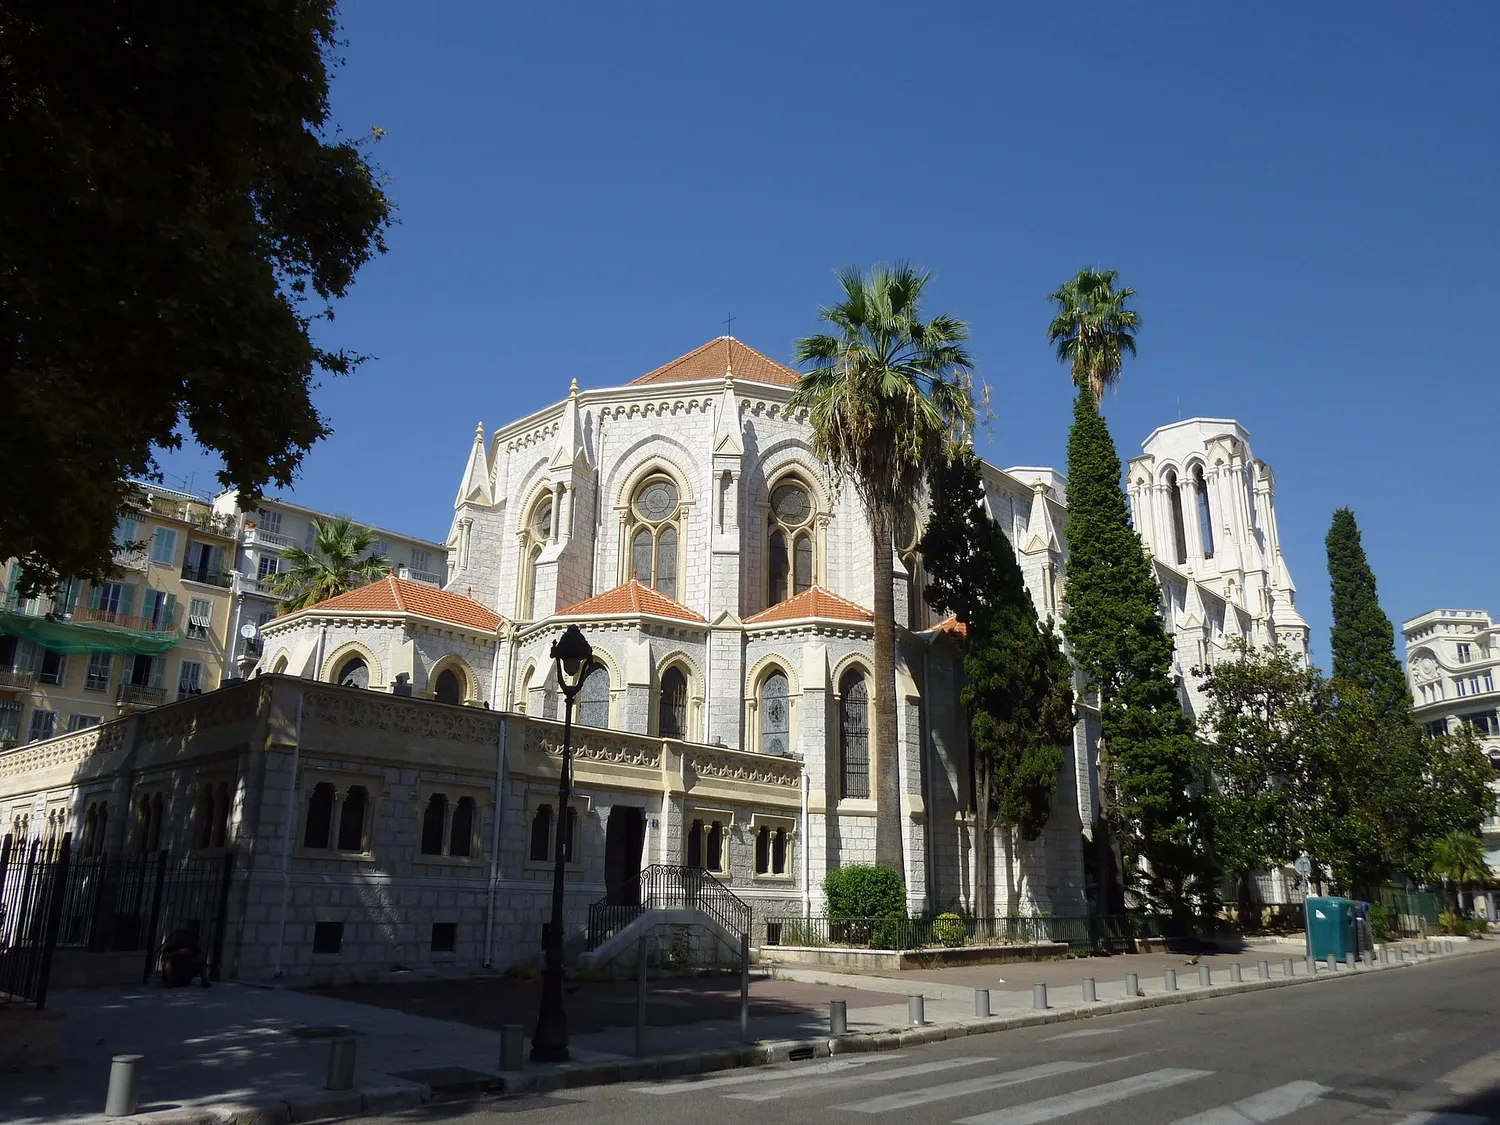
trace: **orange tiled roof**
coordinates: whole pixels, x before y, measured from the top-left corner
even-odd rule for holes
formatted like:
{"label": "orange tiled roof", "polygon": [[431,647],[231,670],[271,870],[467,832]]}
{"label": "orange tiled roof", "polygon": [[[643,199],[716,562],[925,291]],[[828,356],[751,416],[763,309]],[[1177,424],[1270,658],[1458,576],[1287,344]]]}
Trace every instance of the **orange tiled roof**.
{"label": "orange tiled roof", "polygon": [[962,637],[967,637],[967,628],[966,624],[958,620],[954,614],[950,614],[949,616],[932,627],[934,632],[953,633]]}
{"label": "orange tiled roof", "polygon": [[814,585],[802,593],[747,618],[746,625],[813,618],[856,621],[864,623],[873,622],[873,612],[822,587]]}
{"label": "orange tiled roof", "polygon": [[704,617],[682,604],[633,578],[626,583],[559,611],[558,616],[621,616],[643,614],[707,623]]}
{"label": "orange tiled roof", "polygon": [[791,387],[798,383],[798,373],[731,337],[719,337],[653,371],[632,380],[631,385],[713,379],[722,380],[731,361],[734,378],[738,380]]}
{"label": "orange tiled roof", "polygon": [[423,583],[388,575],[381,579],[308,607],[313,610],[321,609],[380,612],[405,612],[445,621],[469,628],[487,632],[497,629],[503,618],[471,598],[438,589]]}

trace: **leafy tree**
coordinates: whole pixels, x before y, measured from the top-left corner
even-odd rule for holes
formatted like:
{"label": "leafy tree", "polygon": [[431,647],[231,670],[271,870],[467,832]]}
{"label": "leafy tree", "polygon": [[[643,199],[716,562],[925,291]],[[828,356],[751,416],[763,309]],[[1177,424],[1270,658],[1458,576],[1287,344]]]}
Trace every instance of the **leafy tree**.
{"label": "leafy tree", "polygon": [[1118,275],[1114,270],[1096,271],[1084,269],[1049,297],[1059,308],[1048,330],[1049,342],[1055,344],[1059,361],[1070,365],[1075,386],[1088,389],[1098,404],[1106,389],[1118,385],[1124,354],[1136,355],[1135,333],[1140,327],[1139,313],[1126,307],[1126,302],[1135,295],[1134,289],[1113,287]]}
{"label": "leafy tree", "polygon": [[1132,878],[1140,894],[1184,922],[1192,911],[1191,900],[1207,888],[1197,747],[1171,674],[1173,646],[1159,613],[1161,594],[1150,560],[1130,523],[1121,464],[1095,395],[1118,380],[1122,355],[1135,352],[1133,333],[1140,321],[1123,303],[1133,291],[1113,289],[1115,273],[1084,271],[1051,296],[1059,311],[1048,331],[1079,389],[1068,446],[1067,613],[1063,628],[1079,668],[1097,692],[1101,727],[1098,755],[1100,798],[1095,845],[1101,911],[1118,912],[1125,907],[1120,877]]}
{"label": "leafy tree", "polygon": [[1322,677],[1282,646],[1257,651],[1240,640],[1232,647],[1231,658],[1199,670],[1208,704],[1202,717],[1202,728],[1213,733],[1205,748],[1211,780],[1207,796],[1214,858],[1221,871],[1235,879],[1241,924],[1252,917],[1251,878],[1254,872],[1292,860],[1304,846],[1309,798],[1305,785],[1321,755],[1320,733],[1328,705]]}
{"label": "leafy tree", "polygon": [[[1050,623],[1040,624],[1008,537],[987,512],[979,460],[969,448],[958,448],[934,469],[930,482],[932,510],[920,547],[930,581],[925,592],[928,602],[951,610],[965,626],[963,704],[967,712],[975,785],[976,842],[979,861],[976,871],[976,911],[985,918],[993,913],[989,866],[992,817],[1019,839],[1036,840],[1047,822],[1065,748],[1071,741],[1074,722],[1072,668]],[[1008,883],[1015,886],[1013,845]]]}
{"label": "leafy tree", "polygon": [[1433,872],[1452,893],[1455,911],[1462,911],[1460,896],[1463,889],[1487,878],[1489,873],[1481,837],[1470,831],[1453,831],[1439,839],[1433,844],[1431,864]]}
{"label": "leafy tree", "polygon": [[375,533],[369,528],[357,524],[345,515],[326,519],[319,517],[313,520],[315,531],[311,552],[296,548],[287,548],[282,555],[289,567],[275,578],[270,589],[281,601],[282,611],[292,611],[313,605],[373,581],[387,574],[391,564],[387,556],[367,554],[376,541]]}
{"label": "leafy tree", "polygon": [[1335,511],[1326,541],[1332,595],[1332,676],[1366,693],[1383,711],[1403,721],[1409,721],[1410,698],[1399,660],[1395,656],[1393,625],[1379,604],[1375,577],[1367,561],[1353,512],[1346,507]]}
{"label": "leafy tree", "polygon": [[0,509],[0,558],[21,558],[28,588],[53,585],[63,576],[101,578],[110,573],[114,525],[128,498],[127,478],[153,475],[155,448],[178,448],[186,431],[224,460],[220,478],[250,506],[268,481],[289,485],[304,453],[330,431],[309,398],[318,375],[348,373],[359,357],[315,345],[309,329],[383,245],[392,210],[362,145],[329,131],[328,78],[338,33],[334,0],[268,0],[247,4],[71,4],[18,0],[0,6],[0,167],[0,367],[0,446],[26,453],[11,459]]}
{"label": "leafy tree", "polygon": [[835,483],[851,483],[868,516],[872,538],[877,863],[903,871],[896,719],[893,533],[895,518],[916,503],[930,468],[942,458],[951,436],[972,426],[975,411],[968,391],[972,362],[964,345],[969,333],[964,323],[942,313],[925,319],[920,302],[930,276],[902,263],[864,273],[851,267],[838,273],[843,298],[818,314],[836,331],[803,338],[796,343],[796,358],[805,368],[788,408],[809,410],[814,452],[825,462]]}

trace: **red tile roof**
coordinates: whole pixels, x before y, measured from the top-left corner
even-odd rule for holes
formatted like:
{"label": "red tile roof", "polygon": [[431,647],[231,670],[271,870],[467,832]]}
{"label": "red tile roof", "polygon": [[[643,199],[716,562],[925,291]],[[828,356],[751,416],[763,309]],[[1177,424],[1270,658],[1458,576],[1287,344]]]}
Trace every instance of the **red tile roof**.
{"label": "red tile roof", "polygon": [[735,380],[792,387],[797,385],[798,373],[731,337],[719,337],[653,371],[632,380],[631,385],[716,379],[722,380],[731,361]]}
{"label": "red tile roof", "polygon": [[932,627],[934,632],[953,633],[962,637],[967,637],[967,628],[966,624],[958,620],[955,615],[950,614],[949,616]]}
{"label": "red tile roof", "polygon": [[400,612],[415,614],[486,632],[496,630],[502,621],[500,616],[471,598],[442,590],[419,582],[388,575],[381,579],[308,607],[311,611],[324,609],[345,611]]}
{"label": "red tile roof", "polygon": [[557,616],[623,616],[645,614],[702,623],[706,623],[706,619],[685,605],[632,578],[625,584],[599,594],[560,611]]}
{"label": "red tile roof", "polygon": [[873,613],[861,606],[815,584],[804,592],[749,617],[745,620],[746,625],[815,618],[855,621],[865,623],[873,622]]}

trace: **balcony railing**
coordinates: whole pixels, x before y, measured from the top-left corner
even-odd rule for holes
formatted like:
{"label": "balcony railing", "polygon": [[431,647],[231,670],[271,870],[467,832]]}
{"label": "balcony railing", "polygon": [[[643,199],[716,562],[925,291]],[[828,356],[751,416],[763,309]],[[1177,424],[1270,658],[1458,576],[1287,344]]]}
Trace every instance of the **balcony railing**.
{"label": "balcony railing", "polygon": [[8,689],[13,690],[30,690],[35,682],[35,672],[30,670],[0,667],[0,690]]}
{"label": "balcony railing", "polygon": [[430,571],[411,569],[409,572],[410,578],[415,581],[436,586],[441,586],[443,581],[442,575]]}
{"label": "balcony railing", "polygon": [[232,574],[209,569],[209,568],[189,564],[182,567],[181,576],[183,580],[220,587],[226,589],[231,588],[233,580]]}
{"label": "balcony railing", "polygon": [[167,692],[165,688],[125,683],[120,685],[118,692],[118,700],[120,704],[151,706],[159,706],[167,701]]}
{"label": "balcony railing", "polygon": [[300,546],[298,540],[291,536],[269,531],[256,527],[253,531],[253,542],[284,548]]}
{"label": "balcony railing", "polygon": [[150,617],[120,613],[106,609],[81,605],[74,608],[71,617],[72,621],[79,624],[104,624],[116,626],[120,628],[148,632],[170,632],[176,629],[175,621],[165,613]]}
{"label": "balcony railing", "polygon": [[139,571],[146,571],[148,564],[148,553],[144,548],[131,550],[117,548],[113,555],[113,561],[115,565],[123,569]]}

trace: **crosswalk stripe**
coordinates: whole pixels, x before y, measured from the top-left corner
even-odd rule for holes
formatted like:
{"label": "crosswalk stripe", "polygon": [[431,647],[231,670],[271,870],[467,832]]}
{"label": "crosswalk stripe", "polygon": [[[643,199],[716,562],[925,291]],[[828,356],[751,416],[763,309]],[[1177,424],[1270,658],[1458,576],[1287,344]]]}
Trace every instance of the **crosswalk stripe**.
{"label": "crosswalk stripe", "polygon": [[831,1060],[820,1064],[813,1068],[799,1068],[792,1070],[781,1068],[763,1068],[716,1078],[692,1079],[634,1088],[633,1092],[651,1095],[665,1095],[760,1082],[783,1080],[792,1077],[801,1077],[813,1074],[828,1074],[868,1065],[878,1060],[886,1061],[907,1057],[902,1053],[862,1056]]}
{"label": "crosswalk stripe", "polygon": [[1166,1068],[1009,1108],[959,1119],[954,1125],[1033,1125],[1105,1105],[1137,1095],[1162,1089],[1211,1075],[1211,1071],[1171,1068]]}
{"label": "crosswalk stripe", "polygon": [[1311,1081],[1300,1081],[1283,1085],[1242,1100],[1181,1119],[1172,1125],[1258,1125],[1278,1119],[1318,1102],[1330,1089]]}
{"label": "crosswalk stripe", "polygon": [[1460,1113],[1423,1111],[1414,1113],[1395,1122],[1391,1125],[1485,1125],[1491,1119],[1484,1116]]}
{"label": "crosswalk stripe", "polygon": [[1126,1030],[1160,1022],[1154,1019],[1119,1024],[1108,1027],[1085,1029],[1052,1036],[1042,1039],[1043,1043],[1116,1034]]}
{"label": "crosswalk stripe", "polygon": [[835,1089],[855,1084],[892,1081],[996,1061],[990,1057],[959,1057],[887,1070],[881,1069],[871,1073],[862,1072],[841,1078],[807,1078],[799,1073],[787,1076],[798,1079],[769,1092],[733,1093],[724,1096],[731,1099],[751,1101],[765,1101],[777,1099],[788,1093],[811,1088]]}
{"label": "crosswalk stripe", "polygon": [[833,1109],[872,1114],[910,1108],[938,1101],[980,1093],[1039,1079],[1090,1069],[1103,1064],[1103,1062],[1085,1062],[1057,1061],[920,1090],[907,1091],[834,1106]]}

